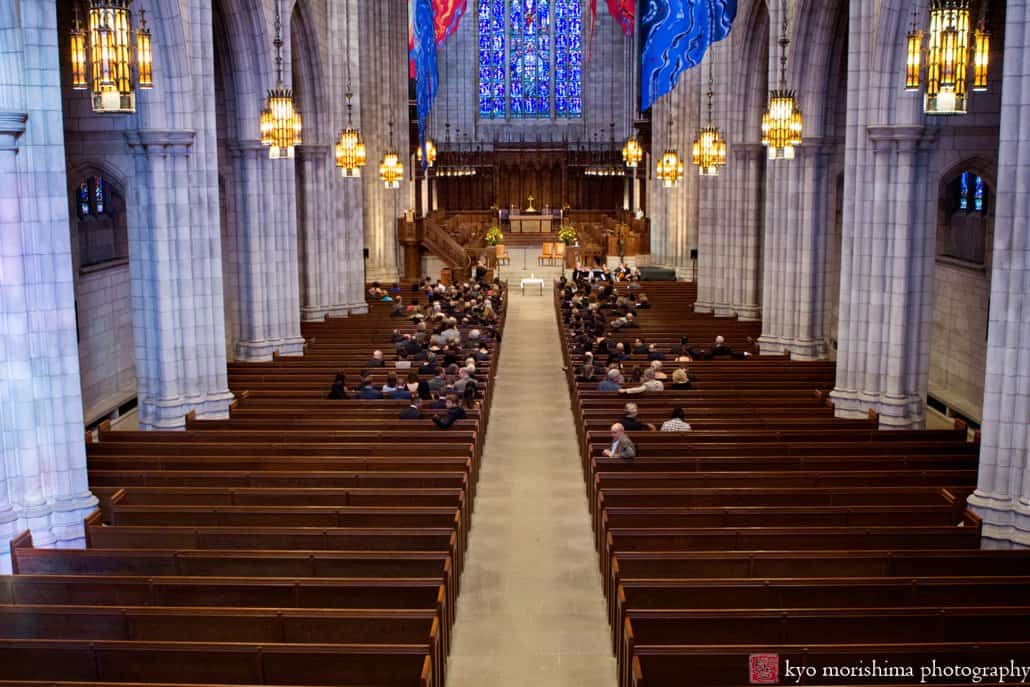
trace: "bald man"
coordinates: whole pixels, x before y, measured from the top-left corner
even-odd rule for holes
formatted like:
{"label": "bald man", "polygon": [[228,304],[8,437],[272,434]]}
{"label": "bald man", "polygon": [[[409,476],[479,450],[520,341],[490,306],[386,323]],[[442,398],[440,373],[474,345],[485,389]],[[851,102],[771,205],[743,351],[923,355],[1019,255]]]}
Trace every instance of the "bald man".
{"label": "bald man", "polygon": [[616,423],[611,426],[612,443],[610,448],[604,450],[602,454],[606,457],[615,457],[628,460],[636,458],[636,450],[635,445],[629,437],[625,435],[625,431],[624,426],[620,423]]}

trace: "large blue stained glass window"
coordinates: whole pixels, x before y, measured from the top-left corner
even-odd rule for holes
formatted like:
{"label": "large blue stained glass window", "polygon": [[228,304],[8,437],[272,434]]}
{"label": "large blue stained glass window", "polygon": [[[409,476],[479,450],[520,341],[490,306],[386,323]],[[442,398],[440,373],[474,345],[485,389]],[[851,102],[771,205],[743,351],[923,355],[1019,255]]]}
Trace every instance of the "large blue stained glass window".
{"label": "large blue stained glass window", "polygon": [[555,0],[555,112],[560,117],[579,117],[582,113],[582,9],[580,0]]}
{"label": "large blue stained glass window", "polygon": [[478,0],[479,63],[479,113],[481,118],[523,118],[580,117],[582,113],[582,75],[583,43],[582,0]]}
{"label": "large blue stained glass window", "polygon": [[961,176],[960,187],[960,193],[959,208],[962,210],[968,210],[969,179],[970,174],[967,172],[963,172]]}
{"label": "large blue stained glass window", "polygon": [[981,177],[977,176],[975,182],[975,187],[974,208],[976,212],[984,212],[984,195],[985,193],[984,182]]}
{"label": "large blue stained glass window", "polygon": [[511,54],[509,67],[510,77],[509,85],[511,114],[512,118],[525,117],[550,117],[551,47],[550,0],[510,0],[511,6],[510,20]]}
{"label": "large blue stained glass window", "polygon": [[479,102],[480,116],[486,118],[504,118],[506,111],[506,44],[505,28],[506,0],[479,0],[478,22],[480,75],[479,84]]}

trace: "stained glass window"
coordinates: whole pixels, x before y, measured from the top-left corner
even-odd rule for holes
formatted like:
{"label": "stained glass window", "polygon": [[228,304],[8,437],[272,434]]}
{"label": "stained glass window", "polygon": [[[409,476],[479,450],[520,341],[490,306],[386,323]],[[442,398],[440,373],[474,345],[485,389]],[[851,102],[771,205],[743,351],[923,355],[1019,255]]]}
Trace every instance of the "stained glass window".
{"label": "stained glass window", "polygon": [[504,118],[506,113],[506,78],[505,73],[506,61],[505,20],[506,0],[480,0],[478,13],[479,59],[480,70],[479,89],[480,116],[486,118]]}
{"label": "stained glass window", "polygon": [[97,214],[104,214],[104,190],[102,177],[95,177],[95,209]]}
{"label": "stained glass window", "polygon": [[962,211],[970,211],[981,213],[985,211],[986,189],[984,179],[972,172],[966,171],[961,174],[958,184],[958,209]]}
{"label": "stained glass window", "polygon": [[555,41],[555,110],[558,117],[579,117],[582,113],[582,95],[581,91],[582,73],[582,10],[580,0],[555,0],[555,19],[554,23]]}
{"label": "stained glass window", "polygon": [[582,0],[479,0],[478,9],[479,53],[479,117],[489,119],[520,118],[580,117],[582,113]]}
{"label": "stained glass window", "polygon": [[78,209],[79,215],[81,218],[90,214],[89,190],[88,179],[81,182],[78,193]]}

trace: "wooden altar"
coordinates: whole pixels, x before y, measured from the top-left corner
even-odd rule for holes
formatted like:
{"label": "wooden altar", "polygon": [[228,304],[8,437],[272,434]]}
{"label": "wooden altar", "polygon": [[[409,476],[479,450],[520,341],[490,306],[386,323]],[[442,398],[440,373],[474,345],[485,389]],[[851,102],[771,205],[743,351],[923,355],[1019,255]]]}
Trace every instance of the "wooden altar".
{"label": "wooden altar", "polygon": [[546,214],[533,213],[531,214],[514,214],[510,215],[508,220],[511,233],[547,233],[557,230],[558,223],[557,218],[552,215]]}

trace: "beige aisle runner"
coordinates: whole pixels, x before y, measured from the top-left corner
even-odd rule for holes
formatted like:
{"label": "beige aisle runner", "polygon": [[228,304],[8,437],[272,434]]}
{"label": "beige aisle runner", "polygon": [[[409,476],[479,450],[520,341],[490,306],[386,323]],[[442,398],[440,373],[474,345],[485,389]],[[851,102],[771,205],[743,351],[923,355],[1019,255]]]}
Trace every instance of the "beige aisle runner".
{"label": "beige aisle runner", "polygon": [[555,687],[559,686],[608,687],[616,685],[616,672],[574,429],[562,364],[553,303],[549,289],[540,297],[535,287],[521,297],[516,285],[511,296],[466,563],[457,610],[456,627],[448,669],[447,687]]}

